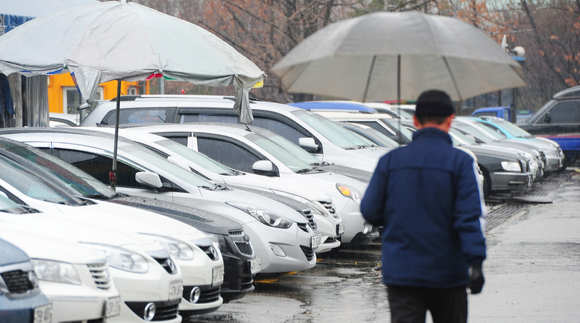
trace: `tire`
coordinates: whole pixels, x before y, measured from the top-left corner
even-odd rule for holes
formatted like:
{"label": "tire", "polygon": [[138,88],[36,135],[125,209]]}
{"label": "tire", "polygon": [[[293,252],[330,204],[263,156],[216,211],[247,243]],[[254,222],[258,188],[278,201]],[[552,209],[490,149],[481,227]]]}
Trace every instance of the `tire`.
{"label": "tire", "polygon": [[483,188],[484,199],[485,199],[489,198],[491,191],[491,180],[489,174],[489,172],[484,168],[480,166],[480,168],[482,172],[484,177]]}

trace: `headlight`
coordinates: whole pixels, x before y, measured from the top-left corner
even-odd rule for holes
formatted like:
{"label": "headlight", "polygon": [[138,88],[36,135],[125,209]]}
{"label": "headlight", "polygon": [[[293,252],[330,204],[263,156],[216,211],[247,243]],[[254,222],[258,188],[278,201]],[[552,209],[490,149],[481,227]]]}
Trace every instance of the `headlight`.
{"label": "headlight", "polygon": [[193,260],[194,256],[194,252],[193,249],[183,242],[178,240],[166,237],[149,234],[142,234],[148,237],[162,245],[175,259],[184,260],[186,261]]}
{"label": "headlight", "polygon": [[137,273],[148,273],[148,263],[146,259],[142,256],[134,252],[119,248],[105,245],[87,243],[86,245],[94,249],[102,252],[106,258],[108,262],[110,267],[116,268],[122,270]]}
{"label": "headlight", "polygon": [[264,224],[273,227],[287,229],[291,227],[293,222],[287,219],[267,212],[258,208],[240,203],[232,202],[225,202],[229,205],[245,212],[249,214],[257,219]]}
{"label": "headlight", "polygon": [[81,283],[79,276],[76,270],[72,264],[54,261],[37,259],[31,259],[32,264],[34,265],[34,269],[36,276],[39,280],[49,281],[61,283],[80,285]]}
{"label": "headlight", "polygon": [[342,195],[351,199],[357,203],[357,204],[361,204],[362,195],[359,191],[347,185],[341,184],[336,184],[336,186],[338,190]]}
{"label": "headlight", "polygon": [[514,162],[502,161],[501,164],[503,169],[507,171],[517,172],[521,172],[521,167],[519,163],[518,162]]}

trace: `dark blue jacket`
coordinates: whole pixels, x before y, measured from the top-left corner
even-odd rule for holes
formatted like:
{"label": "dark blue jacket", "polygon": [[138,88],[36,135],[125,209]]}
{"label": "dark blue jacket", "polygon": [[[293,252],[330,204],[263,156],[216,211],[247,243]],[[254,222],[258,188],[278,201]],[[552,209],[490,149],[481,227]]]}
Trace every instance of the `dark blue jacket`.
{"label": "dark blue jacket", "polygon": [[485,240],[482,232],[479,218],[483,215],[484,206],[476,177],[476,168],[473,158],[466,153],[453,147],[451,139],[447,133],[435,128],[425,128],[414,133],[413,140],[408,146],[395,149],[381,158],[378,164],[361,203],[361,211],[365,219],[370,223],[384,227],[382,238],[382,251],[383,281],[387,285],[410,286],[433,288],[448,288],[466,285],[468,281],[468,266],[473,261],[483,261],[486,256]]}

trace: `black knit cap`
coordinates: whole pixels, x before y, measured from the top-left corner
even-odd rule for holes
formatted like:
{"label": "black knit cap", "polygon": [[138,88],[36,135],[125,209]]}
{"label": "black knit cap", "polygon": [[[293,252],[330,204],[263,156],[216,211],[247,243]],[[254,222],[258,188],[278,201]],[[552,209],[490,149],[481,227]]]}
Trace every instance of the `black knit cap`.
{"label": "black knit cap", "polygon": [[415,115],[426,115],[443,116],[447,116],[451,115],[455,113],[455,109],[449,96],[449,95],[442,91],[438,90],[429,90],[422,93],[419,97],[417,101],[416,106]]}

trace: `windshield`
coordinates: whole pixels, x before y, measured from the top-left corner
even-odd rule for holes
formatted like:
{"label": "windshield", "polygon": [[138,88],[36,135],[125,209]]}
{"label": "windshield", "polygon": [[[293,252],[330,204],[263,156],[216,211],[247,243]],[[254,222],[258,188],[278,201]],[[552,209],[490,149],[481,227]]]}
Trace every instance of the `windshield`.
{"label": "windshield", "polygon": [[365,147],[374,146],[374,144],[367,140],[365,140],[359,136],[356,136],[351,132],[330,120],[323,117],[315,113],[299,110],[292,112],[292,113],[305,122],[334,144],[344,149],[355,149]]}
{"label": "windshield", "polygon": [[8,198],[5,194],[5,193],[0,191],[0,212],[12,213],[19,214],[23,213],[27,213],[26,209],[25,209]]}
{"label": "windshield", "polygon": [[493,122],[500,126],[503,130],[507,132],[513,136],[519,138],[529,138],[533,137],[532,135],[523,129],[516,125],[506,121],[502,120],[493,120]]}
{"label": "windshield", "polygon": [[[270,139],[256,133],[248,133],[245,137],[249,140],[262,148],[272,155],[281,162],[289,168],[294,172],[304,172],[309,171],[313,168],[310,164],[313,162],[321,162],[315,158],[305,157],[310,161],[305,161],[300,158],[305,158],[304,154],[299,152],[299,156],[287,150]],[[309,155],[306,151],[302,151],[305,153]]]}
{"label": "windshield", "polygon": [[318,165],[322,162],[318,158],[311,154],[306,151],[297,145],[285,138],[279,135],[274,133],[267,134],[269,135],[261,134],[281,147],[286,150],[291,154],[297,157],[303,161],[311,165]]}
{"label": "windshield", "polygon": [[69,164],[60,159],[48,154],[39,154],[25,147],[17,146],[13,146],[9,148],[4,147],[11,152],[20,156],[35,164],[56,176],[70,187],[83,196],[105,196],[110,198],[116,195],[116,192],[90,175],[81,170],[76,167]]}
{"label": "windshield", "polygon": [[478,122],[477,125],[484,131],[488,133],[496,139],[504,139],[508,137],[502,132],[502,131],[497,128],[499,127],[490,124]]}
{"label": "windshield", "polygon": [[460,131],[454,128],[450,128],[449,131],[449,133],[453,135],[458,142],[465,145],[475,145],[478,143],[472,138],[471,138]]}
{"label": "windshield", "polygon": [[26,196],[43,201],[67,205],[83,205],[84,203],[73,196],[71,191],[69,191],[63,187],[58,187],[52,183],[58,180],[48,178],[49,174],[46,177],[37,175],[19,164],[3,156],[0,159],[0,178]]}
{"label": "windshield", "polygon": [[[167,160],[140,146],[134,145],[123,145],[118,148],[130,156],[134,156],[145,162],[149,163],[158,169],[160,169],[181,180],[186,182],[191,185],[194,185],[198,187],[207,187],[211,189],[215,188],[214,184],[195,174],[172,163]],[[155,170],[151,170],[157,173],[160,173]]]}
{"label": "windshield", "polygon": [[162,140],[155,142],[160,145],[161,145],[179,155],[191,161],[197,165],[214,173],[222,175],[235,175],[236,172],[224,165],[212,159],[201,153],[195,151],[187,147],[172,140],[166,139],[168,140]]}
{"label": "windshield", "polygon": [[[381,143],[387,147],[391,148],[395,148],[400,146],[397,142],[377,130],[362,124],[356,124],[356,126],[362,128],[360,129],[364,129],[364,131],[372,133],[372,136],[375,136],[376,140],[379,140]],[[358,135],[364,136],[364,132],[363,134],[358,133],[353,129],[349,129],[349,130],[354,132]],[[370,136],[370,133],[368,138],[366,139],[373,140]],[[348,129],[348,124],[347,127],[344,127]],[[378,141],[377,144],[379,144]]]}
{"label": "windshield", "polygon": [[398,131],[400,130],[401,135],[410,141],[412,141],[413,133],[413,132],[404,126],[402,124],[399,129],[399,119],[387,119],[385,118],[380,120],[385,123],[394,131]]}
{"label": "windshield", "polygon": [[462,122],[454,122],[453,121],[452,126],[464,131],[472,135],[478,139],[485,142],[489,142],[495,138],[490,135],[486,132],[481,131],[479,127],[478,128],[471,126],[473,125],[466,124]]}

